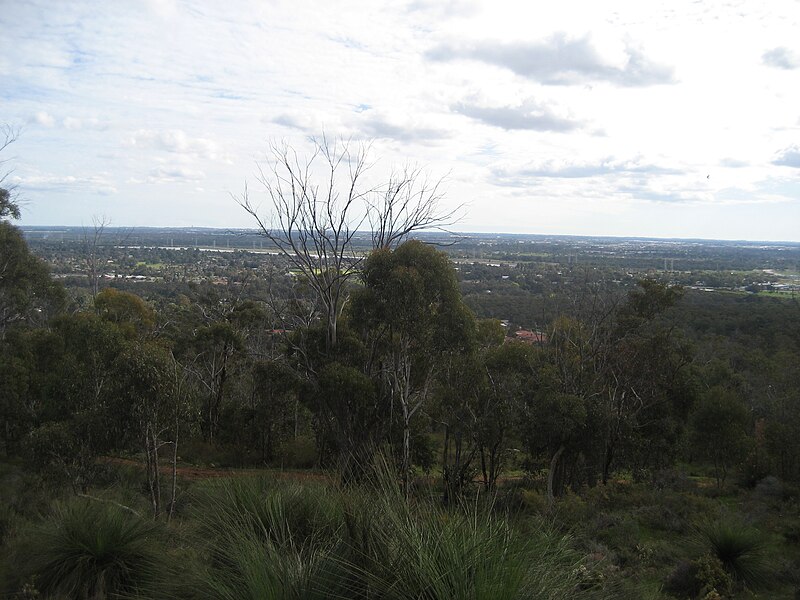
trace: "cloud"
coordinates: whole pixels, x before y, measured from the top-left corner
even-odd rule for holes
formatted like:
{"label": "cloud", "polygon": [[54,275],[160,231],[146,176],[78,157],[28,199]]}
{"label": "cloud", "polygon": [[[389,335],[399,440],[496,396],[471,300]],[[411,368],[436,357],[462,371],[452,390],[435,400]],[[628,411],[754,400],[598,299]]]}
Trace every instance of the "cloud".
{"label": "cloud", "polygon": [[531,100],[528,100],[519,106],[510,106],[490,107],[482,106],[473,102],[461,102],[450,106],[453,111],[492,126],[508,130],[527,130],[565,132],[577,129],[582,126],[582,122],[572,119],[559,116],[548,107]]}
{"label": "cloud", "polygon": [[[373,110],[363,105],[359,105],[357,113],[349,116],[342,121],[338,122],[342,131],[351,131],[354,137],[385,139],[390,139],[403,142],[415,142],[445,139],[451,137],[451,133],[444,129],[432,126],[407,117],[391,117]],[[283,113],[272,119],[273,123],[301,131],[309,135],[317,135],[324,127],[320,118],[306,114]]]}
{"label": "cloud", "polygon": [[54,117],[48,113],[44,111],[39,111],[29,118],[29,122],[38,124],[47,127],[52,127],[55,125],[56,121]]}
{"label": "cloud", "polygon": [[139,147],[141,146],[154,148],[173,153],[190,155],[202,158],[217,159],[218,149],[216,143],[209,139],[200,137],[194,138],[187,135],[182,129],[160,131],[152,130],[138,130],[123,142],[129,146]]}
{"label": "cloud", "polygon": [[442,44],[428,51],[425,56],[434,61],[474,60],[506,68],[521,76],[546,84],[563,85],[602,81],[625,87],[636,87],[675,83],[671,67],[652,62],[636,48],[627,47],[625,51],[625,64],[621,67],[610,64],[602,58],[592,44],[588,36],[571,40],[563,33],[557,33],[544,42],[525,43],[475,42],[463,44]]}
{"label": "cloud", "polygon": [[507,186],[520,186],[529,185],[533,180],[541,178],[575,179],[597,177],[612,175],[675,175],[683,173],[678,170],[642,162],[638,159],[619,160],[613,157],[608,157],[597,161],[591,162],[546,160],[536,162],[520,167],[496,167],[492,172],[496,184]]}
{"label": "cloud", "polygon": [[276,124],[293,129],[297,129],[306,133],[315,132],[319,128],[315,119],[307,115],[284,113],[273,118],[271,121]]}
{"label": "cloud", "polygon": [[102,122],[96,118],[83,118],[67,117],[62,120],[62,124],[65,129],[70,130],[92,129],[97,130],[103,130],[107,129],[107,124]]}
{"label": "cloud", "polygon": [[749,166],[748,162],[742,160],[731,158],[725,158],[720,161],[720,166],[731,168],[740,168],[744,167]]}
{"label": "cloud", "polygon": [[148,182],[153,183],[184,182],[196,182],[205,179],[205,175],[202,171],[181,167],[171,166],[173,167],[160,167],[152,169],[149,173]]}
{"label": "cloud", "polygon": [[779,152],[777,157],[771,163],[778,166],[785,166],[797,168],[800,168],[800,146],[796,145],[792,145]]}
{"label": "cloud", "polygon": [[406,11],[410,13],[419,12],[435,16],[440,19],[444,18],[461,17],[466,17],[474,15],[478,12],[479,7],[478,3],[470,0],[414,0],[406,7]]}
{"label": "cloud", "polygon": [[763,64],[771,67],[789,70],[800,68],[800,58],[788,48],[778,46],[763,53],[762,58]]}
{"label": "cloud", "polygon": [[77,191],[108,195],[114,194],[118,191],[114,184],[106,177],[102,175],[80,176],[31,175],[22,177],[18,176],[13,177],[13,183],[25,190],[44,192],[73,192]]}
{"label": "cloud", "polygon": [[635,200],[665,203],[709,202],[714,200],[713,194],[709,191],[693,189],[681,189],[676,186],[654,186],[642,181],[638,181],[625,185],[620,185],[616,187],[616,192]]}
{"label": "cloud", "polygon": [[355,125],[365,137],[376,138],[386,138],[404,142],[413,142],[444,139],[450,137],[450,133],[446,130],[415,123],[397,123],[385,117],[374,115],[369,115],[356,121]]}

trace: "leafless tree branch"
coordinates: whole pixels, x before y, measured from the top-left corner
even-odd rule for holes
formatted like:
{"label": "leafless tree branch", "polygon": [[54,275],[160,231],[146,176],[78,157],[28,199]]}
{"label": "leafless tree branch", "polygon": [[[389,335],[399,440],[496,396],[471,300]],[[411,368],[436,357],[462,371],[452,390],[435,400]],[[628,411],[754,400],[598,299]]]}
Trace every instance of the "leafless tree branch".
{"label": "leafless tree branch", "polygon": [[441,179],[432,182],[420,167],[408,166],[392,173],[385,185],[373,186],[364,181],[372,164],[369,157],[372,145],[337,138],[331,139],[324,134],[311,140],[313,150],[309,158],[301,157],[294,148],[285,143],[271,143],[267,161],[257,165],[257,179],[267,196],[270,216],[264,217],[250,195],[248,185],[235,200],[255,221],[259,231],[288,261],[292,270],[299,273],[309,285],[320,305],[320,311],[327,327],[327,344],[329,349],[336,345],[337,323],[347,300],[348,282],[359,270],[364,254],[356,251],[354,240],[357,232],[367,223],[372,229],[372,248],[392,248],[420,229],[442,229],[455,221],[460,208],[447,212],[440,211],[439,203],[443,196]]}

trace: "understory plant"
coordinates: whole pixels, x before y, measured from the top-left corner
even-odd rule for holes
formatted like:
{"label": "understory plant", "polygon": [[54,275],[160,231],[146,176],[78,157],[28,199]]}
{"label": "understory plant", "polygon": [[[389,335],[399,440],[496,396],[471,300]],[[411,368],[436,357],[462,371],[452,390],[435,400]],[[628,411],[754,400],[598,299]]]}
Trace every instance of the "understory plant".
{"label": "understory plant", "polygon": [[129,597],[169,598],[163,543],[159,525],[117,506],[81,498],[73,498],[66,502],[57,504],[51,515],[25,532],[15,560],[20,568],[19,577],[26,582],[27,589],[33,589],[47,596],[92,600]]}
{"label": "understory plant", "polygon": [[569,539],[543,526],[523,536],[506,515],[494,515],[491,506],[481,503],[445,508],[436,501],[422,498],[406,499],[397,481],[382,475],[369,486],[343,489],[324,484],[297,484],[259,478],[222,481],[210,484],[197,500],[209,566],[196,593],[198,597],[228,599],[267,598],[284,599],[317,598],[464,600],[535,598],[578,598],[590,592],[578,555],[571,548]]}
{"label": "understory plant", "polygon": [[733,580],[753,590],[764,587],[769,583],[771,575],[768,553],[768,546],[764,536],[760,531],[745,524],[732,521],[728,519],[722,519],[700,526],[698,533],[701,543],[709,554],[718,561]]}

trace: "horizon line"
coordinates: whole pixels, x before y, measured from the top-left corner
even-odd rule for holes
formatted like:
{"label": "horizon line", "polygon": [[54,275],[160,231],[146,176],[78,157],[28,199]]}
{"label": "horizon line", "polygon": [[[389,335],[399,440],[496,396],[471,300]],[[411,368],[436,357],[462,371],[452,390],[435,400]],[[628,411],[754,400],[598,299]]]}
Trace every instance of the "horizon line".
{"label": "horizon line", "polygon": [[[592,239],[621,240],[699,242],[755,243],[777,245],[800,245],[800,240],[774,240],[735,238],[718,238],[663,236],[595,234],[514,232],[494,231],[445,231],[438,229],[431,230],[421,230],[415,233],[428,235],[481,237],[492,236],[504,236],[549,238],[569,238]],[[217,231],[232,233],[241,233],[246,232],[261,235],[259,228],[245,227],[179,226],[173,225],[135,225],[131,226],[113,225],[107,225],[104,230],[134,230],[138,229],[195,230]],[[32,229],[62,229],[89,228],[93,225],[80,224],[76,225],[55,224],[47,225],[30,225],[16,224],[21,230]],[[361,229],[356,231],[365,234],[371,234],[372,230]]]}

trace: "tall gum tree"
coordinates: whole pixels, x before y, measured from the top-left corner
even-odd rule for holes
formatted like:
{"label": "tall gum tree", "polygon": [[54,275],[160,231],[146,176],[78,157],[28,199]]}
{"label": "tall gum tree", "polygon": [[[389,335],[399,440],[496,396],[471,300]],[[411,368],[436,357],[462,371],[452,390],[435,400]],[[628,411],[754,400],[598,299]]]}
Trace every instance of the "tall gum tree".
{"label": "tall gum tree", "polygon": [[382,249],[374,251],[365,262],[363,272],[364,287],[354,300],[353,318],[375,338],[369,345],[378,349],[377,371],[390,400],[388,404],[399,412],[403,435],[401,458],[401,474],[407,491],[411,461],[411,421],[429,398],[441,359],[445,354],[470,352],[475,342],[475,318],[463,303],[456,276],[447,255],[417,240],[409,240],[394,250]]}

